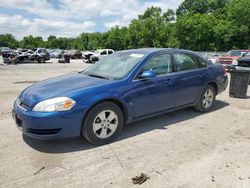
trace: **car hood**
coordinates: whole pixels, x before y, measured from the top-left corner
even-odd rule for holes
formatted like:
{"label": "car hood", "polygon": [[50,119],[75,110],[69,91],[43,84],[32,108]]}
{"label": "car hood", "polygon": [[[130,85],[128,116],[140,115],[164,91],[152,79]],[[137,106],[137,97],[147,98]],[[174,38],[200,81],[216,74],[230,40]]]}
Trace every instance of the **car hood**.
{"label": "car hood", "polygon": [[239,61],[245,61],[249,62],[250,60],[250,56],[245,56],[247,57],[243,57],[239,59],[237,60]]}
{"label": "car hood", "polygon": [[88,76],[80,73],[73,73],[75,74],[71,74],[57,77],[45,80],[32,85],[24,90],[21,94],[20,96],[20,100],[30,107],[35,105],[36,103],[50,98],[57,97],[67,96],[71,95],[76,91],[92,87],[96,87],[96,86],[105,84],[113,81]]}

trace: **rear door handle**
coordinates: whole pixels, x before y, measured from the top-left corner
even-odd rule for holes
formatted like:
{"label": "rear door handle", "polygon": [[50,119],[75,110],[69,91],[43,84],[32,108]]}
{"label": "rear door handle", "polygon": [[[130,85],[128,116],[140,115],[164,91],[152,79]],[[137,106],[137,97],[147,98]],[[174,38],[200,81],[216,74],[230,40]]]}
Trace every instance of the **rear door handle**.
{"label": "rear door handle", "polygon": [[174,84],[174,80],[172,79],[166,79],[165,83],[169,85],[173,85]]}
{"label": "rear door handle", "polygon": [[199,76],[202,80],[205,76],[203,74],[199,74]]}

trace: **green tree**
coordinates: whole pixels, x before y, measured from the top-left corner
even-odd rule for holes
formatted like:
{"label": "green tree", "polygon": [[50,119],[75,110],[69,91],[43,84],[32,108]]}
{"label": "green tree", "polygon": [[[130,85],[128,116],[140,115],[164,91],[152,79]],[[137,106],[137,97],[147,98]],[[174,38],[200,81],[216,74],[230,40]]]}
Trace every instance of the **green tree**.
{"label": "green tree", "polygon": [[9,34],[4,34],[0,35],[0,48],[1,46],[4,47],[8,47],[13,49],[19,47],[19,43],[15,38],[13,35]]}
{"label": "green tree", "polygon": [[167,43],[168,37],[168,35],[170,31],[168,28],[171,22],[175,20],[174,10],[167,10],[167,12],[163,13],[160,7],[152,7],[147,9],[144,13],[144,14],[138,16],[138,19],[133,20],[129,26],[128,28],[129,48],[148,47],[165,47]]}
{"label": "green tree", "polygon": [[127,28],[125,27],[120,28],[117,26],[112,28],[111,29],[111,30],[106,33],[105,44],[105,48],[111,48],[115,50],[122,50],[127,48]]}
{"label": "green tree", "polygon": [[40,47],[44,47],[46,46],[44,40],[43,42],[43,38],[39,36],[35,37],[34,37],[31,35],[27,36],[22,38],[24,39],[21,41],[20,42],[20,47],[25,48],[31,49],[35,49]]}
{"label": "green tree", "polygon": [[179,17],[188,13],[192,13],[194,14],[198,13],[202,14],[222,12],[225,6],[229,1],[230,0],[184,0],[181,4],[177,9],[176,11],[176,15]]}
{"label": "green tree", "polygon": [[215,36],[214,27],[216,23],[216,20],[213,15],[205,14],[193,14],[189,13],[181,17],[176,23],[176,37],[179,41],[180,42],[180,46],[178,47],[194,50],[200,51],[205,50],[214,50],[215,48]]}
{"label": "green tree", "polygon": [[50,35],[52,36],[49,36],[46,43],[46,47],[50,49],[55,49],[59,48],[59,44],[57,39],[56,36]]}
{"label": "green tree", "polygon": [[233,36],[231,38],[231,42],[233,46],[240,48],[250,48],[250,1],[248,0],[232,0],[230,4],[227,5],[226,10],[226,15],[227,19],[231,24],[229,29],[231,30]]}

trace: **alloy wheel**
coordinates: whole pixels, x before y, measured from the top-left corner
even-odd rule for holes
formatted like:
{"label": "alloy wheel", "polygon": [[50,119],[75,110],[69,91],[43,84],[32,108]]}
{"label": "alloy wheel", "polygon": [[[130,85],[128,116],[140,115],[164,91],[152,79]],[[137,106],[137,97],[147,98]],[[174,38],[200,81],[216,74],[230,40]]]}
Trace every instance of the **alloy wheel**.
{"label": "alloy wheel", "polygon": [[213,90],[208,89],[204,94],[203,98],[202,103],[204,107],[205,108],[209,108],[212,104],[214,99],[214,95],[212,91]]}
{"label": "alloy wheel", "polygon": [[110,110],[106,110],[101,112],[95,117],[93,124],[93,129],[94,133],[98,138],[105,139],[109,137],[114,134],[118,126],[118,117],[115,112],[114,112]]}

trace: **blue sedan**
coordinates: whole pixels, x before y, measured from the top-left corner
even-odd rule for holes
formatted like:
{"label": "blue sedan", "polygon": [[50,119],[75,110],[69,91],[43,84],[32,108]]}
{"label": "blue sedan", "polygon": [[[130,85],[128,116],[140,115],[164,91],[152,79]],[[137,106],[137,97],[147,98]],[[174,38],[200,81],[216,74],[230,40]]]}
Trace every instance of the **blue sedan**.
{"label": "blue sedan", "polygon": [[13,115],[17,126],[24,134],[37,139],[53,139],[70,137],[83,136],[90,142],[94,144],[105,144],[111,142],[121,131],[124,125],[132,122],[178,109],[193,106],[199,111],[204,112],[210,111],[213,105],[216,96],[227,88],[228,79],[224,68],[218,64],[213,64],[196,53],[191,51],[176,49],[162,49],[150,48],[148,49],[140,49],[121,51],[108,56],[100,62],[90,66],[85,70],[81,72],[53,78],[37,83],[25,89],[14,102]]}

